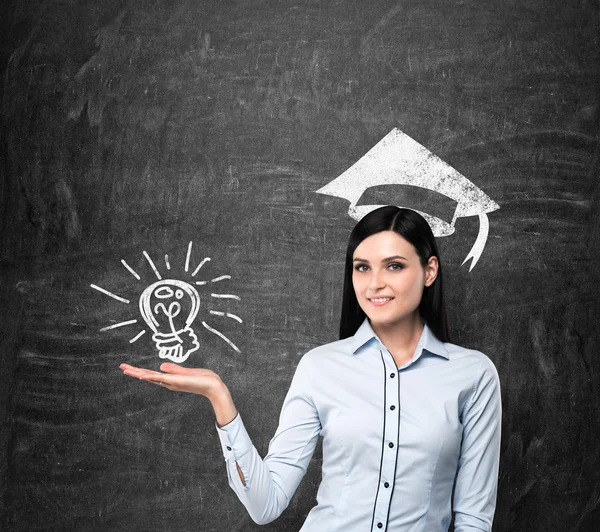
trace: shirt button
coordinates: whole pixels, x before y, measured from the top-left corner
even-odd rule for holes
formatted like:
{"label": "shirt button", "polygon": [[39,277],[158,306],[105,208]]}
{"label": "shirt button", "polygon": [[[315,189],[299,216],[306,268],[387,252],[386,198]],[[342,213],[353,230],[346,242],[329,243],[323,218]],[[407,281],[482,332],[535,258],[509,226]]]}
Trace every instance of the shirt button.
{"label": "shirt button", "polygon": [[380,521],[377,525],[378,528],[382,528],[383,526],[383,525]]}
{"label": "shirt button", "polygon": [[389,488],[389,483],[387,482],[385,482],[384,485],[385,488]]}
{"label": "shirt button", "polygon": [[391,405],[393,406],[390,406],[390,410],[393,410],[391,411],[395,410],[396,406],[395,408],[395,405]]}
{"label": "shirt button", "polygon": [[391,448],[395,447],[394,446],[394,445],[391,441],[389,444],[390,449]]}
{"label": "shirt button", "polygon": [[395,378],[395,373],[391,373],[393,374],[390,374],[390,378]]}
{"label": "shirt button", "polygon": [[229,446],[227,446],[227,450],[230,451],[233,449]]}

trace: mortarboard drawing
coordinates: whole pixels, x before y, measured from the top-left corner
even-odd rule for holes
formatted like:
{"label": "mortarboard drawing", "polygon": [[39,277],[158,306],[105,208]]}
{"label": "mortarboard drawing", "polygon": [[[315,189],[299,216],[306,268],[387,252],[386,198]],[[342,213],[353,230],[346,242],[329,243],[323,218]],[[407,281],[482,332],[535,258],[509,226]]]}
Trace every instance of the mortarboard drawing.
{"label": "mortarboard drawing", "polygon": [[363,216],[383,205],[356,205],[366,189],[382,185],[410,185],[430,190],[444,195],[454,200],[457,204],[451,223],[412,208],[426,219],[436,237],[448,236],[454,233],[456,220],[461,217],[478,216],[480,225],[478,235],[474,244],[462,264],[473,258],[469,270],[471,271],[480,258],[487,240],[489,229],[488,213],[501,207],[464,176],[420,144],[395,127],[358,161],[342,174],[315,192],[345,199],[351,203],[347,213],[356,220],[360,220]]}
{"label": "mortarboard drawing", "polygon": [[[200,310],[201,299],[198,291],[194,285],[199,286],[231,279],[230,275],[221,275],[212,279],[186,282],[178,279],[163,279],[157,267],[146,251],[142,252],[158,280],[144,289],[139,298],[139,309],[141,316],[153,334],[153,339],[160,358],[182,363],[200,347],[196,333],[191,327]],[[203,327],[221,338],[239,353],[239,348],[221,332],[202,321]],[[91,283],[92,288],[122,303],[131,304],[129,300]],[[214,316],[231,318],[239,323],[243,322],[237,315],[209,308],[208,313]],[[217,300],[240,300],[239,296],[232,294],[210,293],[210,298]],[[137,318],[104,327],[100,330],[105,331],[138,323]],[[190,274],[193,279],[204,265],[212,259],[206,256]],[[188,246],[185,264],[185,272],[189,272],[192,247],[192,241]],[[120,260],[124,267],[140,282],[140,275],[124,260]],[[142,330],[128,342],[133,343],[147,332]],[[169,256],[165,254],[165,268],[171,270]]]}

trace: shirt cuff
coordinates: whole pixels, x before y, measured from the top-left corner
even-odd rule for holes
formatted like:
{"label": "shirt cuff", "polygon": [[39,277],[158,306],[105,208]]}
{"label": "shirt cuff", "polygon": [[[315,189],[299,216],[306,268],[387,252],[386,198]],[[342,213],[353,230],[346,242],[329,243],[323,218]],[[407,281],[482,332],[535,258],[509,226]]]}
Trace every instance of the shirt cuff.
{"label": "shirt cuff", "polygon": [[215,425],[219,437],[224,457],[228,461],[235,461],[247,454],[252,448],[252,443],[241,418],[239,411],[233,420],[220,428],[215,421]]}

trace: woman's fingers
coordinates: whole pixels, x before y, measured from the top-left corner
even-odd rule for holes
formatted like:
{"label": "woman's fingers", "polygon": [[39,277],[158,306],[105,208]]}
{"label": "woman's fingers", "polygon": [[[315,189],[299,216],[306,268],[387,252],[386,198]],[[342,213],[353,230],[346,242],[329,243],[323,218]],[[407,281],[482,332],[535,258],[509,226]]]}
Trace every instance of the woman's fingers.
{"label": "woman's fingers", "polygon": [[140,379],[149,376],[160,376],[164,374],[152,370],[148,370],[143,368],[139,368],[132,366],[128,364],[121,364],[119,369],[122,369],[124,374],[132,377]]}
{"label": "woman's fingers", "polygon": [[124,363],[120,365],[120,369],[122,369],[124,374],[129,376],[143,380],[149,381],[155,384],[165,383],[166,379],[162,377],[168,377],[168,374],[146,369],[142,368],[138,368]]}
{"label": "woman's fingers", "polygon": [[144,380],[152,383],[157,384],[174,391],[188,391],[186,384],[185,377],[164,373],[160,374],[151,374],[140,377],[141,380]]}
{"label": "woman's fingers", "polygon": [[211,370],[203,368],[190,368],[182,367],[172,363],[169,362],[161,364],[160,369],[165,372],[172,374],[183,375],[192,377],[193,376],[200,376],[202,377],[213,376],[216,374]]}
{"label": "woman's fingers", "polygon": [[141,368],[135,367],[128,364],[123,363],[118,367],[124,371],[134,372],[138,372],[147,371],[149,371],[143,368]]}
{"label": "woman's fingers", "polygon": [[[161,364],[160,369],[162,371],[169,374],[190,375],[194,375],[206,373],[207,370],[200,368],[186,368],[170,362]],[[119,366],[126,374],[135,373],[145,374],[149,373],[162,375],[163,373],[136,367],[124,363]]]}
{"label": "woman's fingers", "polygon": [[181,384],[181,376],[173,374],[159,372],[142,368],[138,368],[125,364],[121,364],[120,368],[123,370],[124,374],[154,383],[155,384],[162,384],[170,386]]}
{"label": "woman's fingers", "polygon": [[159,374],[157,375],[143,375],[139,377],[142,380],[148,381],[153,383],[156,384],[167,384],[172,385],[172,383],[168,381],[168,375],[165,375]]}
{"label": "woman's fingers", "polygon": [[187,374],[191,372],[191,368],[182,367],[174,363],[166,362],[167,363],[162,363],[160,367],[161,371],[166,372],[172,374]]}
{"label": "woman's fingers", "polygon": [[222,382],[219,376],[211,370],[200,368],[184,368],[172,363],[163,363],[160,368],[164,371],[161,372],[140,368],[123,363],[120,367],[125,375],[147,381],[164,387],[174,391],[180,391],[209,396],[217,387],[222,386]]}

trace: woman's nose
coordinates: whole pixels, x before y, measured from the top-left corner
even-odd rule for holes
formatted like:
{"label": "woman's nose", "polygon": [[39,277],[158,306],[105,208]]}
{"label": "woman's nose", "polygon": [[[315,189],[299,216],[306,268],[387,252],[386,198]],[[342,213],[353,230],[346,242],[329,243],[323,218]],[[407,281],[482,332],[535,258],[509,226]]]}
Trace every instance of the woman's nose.
{"label": "woman's nose", "polygon": [[383,276],[380,272],[372,271],[372,273],[369,280],[369,289],[373,291],[379,290],[385,286],[385,284]]}

